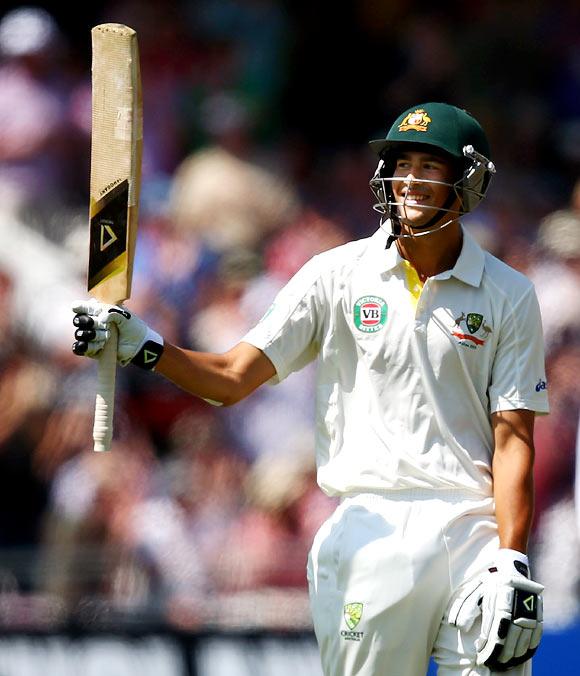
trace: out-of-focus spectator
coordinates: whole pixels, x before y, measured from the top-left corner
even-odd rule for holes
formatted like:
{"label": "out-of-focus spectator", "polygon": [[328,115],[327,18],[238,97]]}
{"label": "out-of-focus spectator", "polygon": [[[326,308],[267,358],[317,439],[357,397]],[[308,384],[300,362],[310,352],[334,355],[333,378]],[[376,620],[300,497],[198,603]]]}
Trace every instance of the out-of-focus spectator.
{"label": "out-of-focus spectator", "polygon": [[571,196],[570,203],[570,207],[575,213],[580,214],[580,180],[577,180],[574,185]]}
{"label": "out-of-focus spectator", "polygon": [[[112,607],[116,605],[140,606],[149,604],[150,580],[141,569],[129,545],[132,544],[130,522],[134,506],[141,503],[154,489],[155,465],[147,439],[135,428],[130,431],[125,442],[115,441],[110,454],[82,453],[61,462],[55,473],[52,483],[43,536],[44,545],[39,577],[39,588],[64,600],[70,613],[80,613],[84,604],[91,604],[91,600],[108,602]],[[127,580],[127,563],[132,571],[132,583]]]}
{"label": "out-of-focus spectator", "polygon": [[[16,319],[15,306],[14,283],[7,271],[0,267],[0,505],[0,547],[9,549],[20,548],[28,552],[39,545],[41,524],[46,503],[48,489],[46,480],[34,467],[35,448],[54,402],[57,386],[57,373],[53,364],[32,350],[32,343],[27,340]],[[19,570],[13,570],[19,584],[30,585],[32,580],[27,579],[26,565]]]}
{"label": "out-of-focus spectator", "polygon": [[577,414],[580,409],[580,392],[577,385],[577,374],[580,370],[580,342],[578,338],[580,329],[580,217],[573,209],[567,208],[554,211],[542,219],[539,225],[535,258],[529,273],[535,285],[541,309],[546,348],[548,386],[550,392],[551,412],[550,417],[538,419],[536,431],[536,527],[541,528],[543,512],[557,501],[570,494],[572,487]]}
{"label": "out-of-focus spectator", "polygon": [[252,248],[257,246],[261,239],[292,220],[296,213],[297,203],[291,187],[257,166],[232,154],[223,148],[213,147],[201,151],[185,159],[176,172],[171,198],[171,214],[178,228],[197,232],[213,248],[220,251],[230,248],[241,247]]}
{"label": "out-of-focus spectator", "polygon": [[547,362],[547,374],[550,397],[551,412],[549,416],[538,418],[536,425],[535,440],[536,452],[535,469],[536,497],[535,520],[537,529],[541,529],[543,513],[554,503],[573,492],[576,431],[576,423],[580,408],[580,391],[578,387],[578,373],[580,373],[580,345],[574,344],[559,349],[556,353],[549,355]]}
{"label": "out-of-focus spectator", "polygon": [[538,242],[544,251],[565,262],[575,263],[580,256],[580,216],[575,209],[562,209],[550,214],[541,221],[538,230]]}
{"label": "out-of-focus spectator", "polygon": [[574,500],[568,496],[557,502],[546,511],[537,539],[534,551],[534,569],[538,578],[543,580],[546,590],[544,602],[544,618],[545,628],[552,632],[564,629],[576,620],[580,611],[580,598],[578,594],[578,586],[580,582],[580,570],[577,563],[580,552],[580,538],[575,528]]}
{"label": "out-of-focus spectator", "polygon": [[39,7],[19,7],[5,14],[0,22],[0,189],[4,211],[9,203],[16,214],[27,207],[48,214],[48,208],[74,196],[78,185],[76,181],[79,169],[77,152],[88,150],[77,137],[68,117],[69,99],[74,83],[65,60],[66,40],[51,14]]}
{"label": "out-of-focus spectator", "polygon": [[126,516],[124,534],[119,540],[139,569],[146,571],[149,582],[149,603],[154,603],[165,620],[174,626],[191,628],[208,621],[212,614],[210,600],[219,590],[219,578],[215,569],[221,553],[230,547],[228,540],[228,527],[243,506],[241,490],[247,464],[226,446],[213,417],[203,413],[186,412],[173,424],[171,434],[172,453],[156,471],[153,484],[155,489],[134,504]]}
{"label": "out-of-focus spectator", "polygon": [[546,343],[548,351],[570,331],[576,333],[580,328],[579,297],[580,299],[580,214],[570,209],[561,209],[550,214],[541,221],[538,231],[538,244],[540,248],[541,257],[529,274],[535,284],[541,309]]}
{"label": "out-of-focus spectator", "polygon": [[579,417],[579,421],[576,440],[575,475],[575,489],[574,493],[575,503],[576,517],[578,529],[578,536],[580,539],[580,415]]}
{"label": "out-of-focus spectator", "polygon": [[537,420],[535,437],[536,455],[535,466],[536,502],[532,549],[537,572],[546,586],[545,613],[545,625],[553,630],[567,626],[577,617],[579,608],[577,559],[580,549],[580,539],[572,528],[574,510],[573,503],[578,421],[580,410],[580,390],[577,385],[580,365],[580,215],[574,208],[574,194],[570,207],[559,209],[547,215],[540,221],[534,260],[529,273],[535,284],[542,314],[546,346],[547,383],[537,385],[549,387],[551,415]]}
{"label": "out-of-focus spectator", "polygon": [[[87,245],[82,256],[77,256],[63,245],[59,246],[15,216],[0,209],[0,234],[3,242],[0,248],[0,265],[10,276],[13,285],[12,320],[26,339],[48,354],[55,355],[70,351],[70,340],[65,335],[65,326],[70,326],[70,303],[85,292],[83,263],[88,255],[88,227],[85,239]],[[29,311],[31,307],[41,307],[46,311],[50,308],[51,318],[39,331],[34,314]]]}
{"label": "out-of-focus spectator", "polygon": [[0,469],[0,547],[35,547],[40,543],[40,526],[46,503],[47,483],[34,466],[34,451],[53,404],[56,387],[55,374],[51,364],[42,363],[20,349],[11,353],[8,359],[4,359],[0,373]]}
{"label": "out-of-focus spectator", "polygon": [[253,466],[249,474],[246,486],[248,507],[236,520],[228,530],[228,549],[223,552],[217,565],[222,589],[229,592],[268,587],[306,587],[304,572],[312,535],[313,519],[320,525],[331,513],[335,506],[332,500],[327,498],[323,501],[318,500],[319,490],[316,486],[313,453],[306,448],[289,453],[260,458]]}
{"label": "out-of-focus spectator", "polygon": [[435,13],[408,17],[403,44],[403,65],[401,70],[389,85],[383,97],[393,111],[407,108],[415,101],[423,100],[444,101],[453,101],[454,93],[450,88],[450,83],[457,71],[459,58],[456,49],[456,41],[450,39],[448,26],[438,18]]}
{"label": "out-of-focus spectator", "polygon": [[287,282],[310,258],[328,249],[344,244],[348,239],[347,231],[336,222],[324,217],[312,209],[307,209],[287,227],[270,238],[265,247],[264,254],[265,265],[268,273],[283,283]]}
{"label": "out-of-focus spectator", "polygon": [[[279,103],[285,76],[285,66],[289,45],[287,9],[280,3],[273,0],[244,0],[234,3],[228,0],[200,0],[195,3],[188,3],[185,11],[194,35],[202,34],[211,46],[205,73],[201,74],[203,84],[202,92],[210,97],[216,90],[223,89],[237,93],[251,112],[256,138],[270,138],[280,127]],[[212,117],[216,119],[229,109],[225,104],[220,112]]]}

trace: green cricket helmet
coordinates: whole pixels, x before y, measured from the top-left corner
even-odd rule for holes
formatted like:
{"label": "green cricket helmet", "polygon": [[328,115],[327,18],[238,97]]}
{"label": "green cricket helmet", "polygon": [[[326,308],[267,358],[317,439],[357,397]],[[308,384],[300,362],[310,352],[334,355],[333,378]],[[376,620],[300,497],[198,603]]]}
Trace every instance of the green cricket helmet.
{"label": "green cricket helmet", "polygon": [[[491,161],[489,144],[481,125],[466,111],[445,103],[430,102],[411,107],[400,115],[389,130],[385,138],[371,141],[370,146],[379,155],[379,165],[369,184],[378,201],[373,208],[391,219],[400,218],[391,188],[397,155],[404,150],[424,149],[428,148],[452,161],[456,174],[450,186],[450,196],[440,211],[451,213],[456,218],[472,211],[485,196],[495,169]],[[439,213],[422,228],[431,227],[440,218]],[[459,208],[451,209],[456,197],[459,198]],[[417,182],[433,182],[419,178]]]}

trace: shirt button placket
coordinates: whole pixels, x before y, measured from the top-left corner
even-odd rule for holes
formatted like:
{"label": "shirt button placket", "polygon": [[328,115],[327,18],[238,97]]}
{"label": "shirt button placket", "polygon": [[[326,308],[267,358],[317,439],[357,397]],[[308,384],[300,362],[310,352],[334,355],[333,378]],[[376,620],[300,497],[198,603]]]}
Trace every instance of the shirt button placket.
{"label": "shirt button placket", "polygon": [[418,300],[415,312],[415,331],[418,332],[425,333],[426,329],[426,323],[425,319],[426,315],[425,309],[427,305],[428,289],[428,279],[424,285]]}

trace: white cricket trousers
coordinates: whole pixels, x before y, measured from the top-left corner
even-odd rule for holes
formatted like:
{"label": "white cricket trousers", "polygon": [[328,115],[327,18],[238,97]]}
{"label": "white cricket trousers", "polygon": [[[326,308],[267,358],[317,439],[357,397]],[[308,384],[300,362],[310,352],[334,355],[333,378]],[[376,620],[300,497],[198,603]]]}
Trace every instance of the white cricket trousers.
{"label": "white cricket trousers", "polygon": [[[492,561],[499,546],[492,499],[454,490],[435,491],[419,489],[380,494],[362,494],[344,498],[334,513],[322,526],[315,537],[308,561],[308,577],[312,615],[325,676],[426,676],[430,655],[437,661],[439,676],[491,676],[491,670],[475,664],[475,640],[479,637],[480,620],[466,633],[446,622],[448,607],[461,587],[474,576],[484,573]],[[530,661],[503,674],[507,676],[531,676]]]}

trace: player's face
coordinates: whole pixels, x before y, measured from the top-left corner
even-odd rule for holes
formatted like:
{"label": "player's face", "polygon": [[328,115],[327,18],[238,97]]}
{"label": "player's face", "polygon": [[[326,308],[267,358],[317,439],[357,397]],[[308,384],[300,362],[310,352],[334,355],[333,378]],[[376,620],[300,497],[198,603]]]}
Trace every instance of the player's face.
{"label": "player's face", "polygon": [[[394,173],[394,177],[401,177],[400,181],[396,180],[391,184],[395,200],[399,205],[399,212],[404,222],[412,228],[425,226],[438,213],[438,209],[444,206],[451,189],[449,185],[453,179],[453,168],[451,162],[441,156],[419,151],[406,151],[397,157]],[[441,217],[450,216],[445,212],[441,212]]]}

